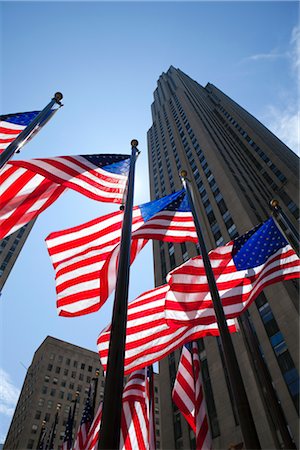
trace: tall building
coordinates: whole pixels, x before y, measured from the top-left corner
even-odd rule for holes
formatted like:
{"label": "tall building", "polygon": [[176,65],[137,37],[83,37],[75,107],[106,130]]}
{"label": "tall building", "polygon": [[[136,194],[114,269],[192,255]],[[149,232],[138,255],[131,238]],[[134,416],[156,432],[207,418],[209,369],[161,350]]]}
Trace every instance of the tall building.
{"label": "tall building", "polygon": [[[60,405],[53,449],[60,449],[63,441],[69,410],[74,404],[75,392],[79,393],[76,406],[73,436],[77,433],[91,381],[99,369],[96,397],[96,409],[103,396],[105,379],[102,367],[97,353],[52,337],[48,336],[39,347],[35,353],[31,364],[27,372],[20,395],[4,445],[4,449],[10,450],[21,449],[33,449],[37,447],[42,427],[42,421],[46,420],[47,442],[57,411],[57,405]],[[154,377],[155,401],[155,413],[156,431],[159,449],[160,423],[160,406],[158,377],[156,373]]]}
{"label": "tall building", "polygon": [[[181,169],[186,169],[195,193],[195,202],[208,250],[224,244],[233,238],[247,231],[270,216],[269,201],[274,198],[278,199],[282,208],[295,227],[299,216],[298,200],[299,190],[299,161],[297,156],[261,123],[219,89],[210,83],[203,87],[180,70],[171,66],[168,71],[160,76],[151,107],[153,123],[148,132],[148,148],[151,200],[183,188],[178,174]],[[298,416],[299,412],[299,357],[298,282],[293,280],[267,287],[246,313],[252,328],[251,336],[259,344],[258,348],[274,387],[273,393],[279,400],[284,423],[295,441],[299,442]],[[213,448],[225,449],[242,442],[242,438],[219,338],[208,337],[198,342],[201,360],[210,429],[213,437]],[[232,337],[258,435],[262,448],[282,448],[283,440],[271,407],[267,399],[255,356],[243,328]],[[194,438],[183,418],[171,400],[171,390],[173,386],[180,354],[179,349],[160,362],[159,366],[161,389],[162,419],[162,449],[194,448]],[[155,278],[156,285],[164,284],[166,274],[176,266],[199,253],[198,247],[191,243],[175,244],[155,241],[153,245]]]}
{"label": "tall building", "polygon": [[7,279],[18,257],[35,222],[35,220],[32,221],[22,227],[18,230],[13,233],[0,241],[0,294]]}

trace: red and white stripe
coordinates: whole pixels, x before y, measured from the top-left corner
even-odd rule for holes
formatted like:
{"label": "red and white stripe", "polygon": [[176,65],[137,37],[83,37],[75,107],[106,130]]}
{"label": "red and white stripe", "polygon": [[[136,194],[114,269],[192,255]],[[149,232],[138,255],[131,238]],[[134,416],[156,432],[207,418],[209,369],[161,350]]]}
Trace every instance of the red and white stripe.
{"label": "red and white stripe", "polygon": [[98,443],[100,427],[101,423],[102,413],[103,402],[100,402],[100,404],[97,411],[93,421],[89,430],[85,445],[84,450],[97,450],[98,448]]}
{"label": "red and white stripe", "polygon": [[[157,288],[147,291],[128,304],[128,309],[124,369],[126,374],[149,365],[163,358],[186,342],[209,335],[214,336],[219,335],[218,327],[216,323],[192,327],[188,326],[180,327],[169,327],[166,321],[164,312],[165,306],[165,299],[169,286],[164,285]],[[98,349],[102,365],[106,371],[110,334],[110,326],[107,326],[100,334],[97,341]],[[234,320],[227,321],[230,332],[236,332],[236,326]]]}
{"label": "red and white stripe", "polygon": [[[97,311],[104,303],[115,288],[120,249],[120,241],[123,216],[123,212],[118,211],[69,229],[52,233],[45,239],[56,274],[56,286],[58,315],[69,317],[82,315]],[[145,223],[139,207],[135,206],[133,210],[131,254],[131,263],[146,244],[150,235],[158,239],[179,242],[191,240],[195,240],[195,227],[188,217],[192,213],[174,213],[167,215],[168,219],[161,220],[161,213],[157,214]]]}
{"label": "red and white stripe", "polygon": [[212,439],[209,429],[203,390],[200,361],[197,344],[193,341],[192,346],[192,353],[184,346],[182,349],[181,357],[179,363],[175,382],[172,394],[172,398],[174,402],[187,421],[194,432],[196,437],[196,450],[210,450],[212,447]]}
{"label": "red and white stripe", "polygon": [[30,221],[53,203],[66,188],[70,188],[97,201],[121,203],[127,178],[125,175],[112,174],[96,166],[81,156],[65,156],[52,158],[36,159],[25,161],[10,161],[0,172],[1,193],[0,206],[0,239],[12,233]]}
{"label": "red and white stripe", "polygon": [[5,121],[0,120],[0,154],[7,148],[10,143],[14,141],[19,134],[26,128],[26,125],[20,125]]}
{"label": "red and white stripe", "polygon": [[[72,228],[52,233],[45,239],[56,275],[57,308],[59,315],[69,317],[87,314],[98,310],[107,299],[114,288],[116,275],[116,267],[119,251],[119,245],[121,234],[124,211],[117,211]],[[139,208],[135,207],[133,213],[133,222],[132,229],[134,230],[144,223]],[[141,247],[135,243],[132,249],[132,260],[134,259]]]}
{"label": "red and white stripe", "polygon": [[129,450],[145,450],[149,449],[149,420],[147,404],[148,401],[146,389],[147,379],[146,370],[142,369],[131,374],[125,387],[123,393],[122,406],[121,434],[120,437],[120,449]]}
{"label": "red and white stripe", "polygon": [[[145,370],[140,370],[130,375],[127,383],[123,391],[121,425],[120,442],[120,450],[149,450],[149,418],[147,414],[147,402],[146,383],[147,379]],[[102,402],[101,402],[88,434],[87,440],[85,446],[85,450],[97,450],[98,446],[99,434],[102,415]]]}
{"label": "red and white stripe", "polygon": [[[243,270],[237,270],[231,256],[232,242],[225,246],[217,248],[209,253],[210,260],[225,314],[227,319],[236,317],[245,311],[266,286],[288,279],[299,278],[300,274],[300,261],[293,249],[288,245],[276,252],[263,264],[254,268]],[[205,324],[212,323],[216,320],[202,257],[198,256],[189,260],[168,274],[167,279],[170,288],[166,295],[165,316],[169,324],[179,326]]]}

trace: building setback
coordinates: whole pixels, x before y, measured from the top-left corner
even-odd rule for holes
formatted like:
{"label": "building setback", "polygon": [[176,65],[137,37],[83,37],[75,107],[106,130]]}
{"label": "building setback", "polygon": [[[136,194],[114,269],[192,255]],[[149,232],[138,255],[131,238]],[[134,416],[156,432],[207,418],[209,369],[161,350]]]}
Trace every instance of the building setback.
{"label": "building setback", "polygon": [[[105,380],[103,370],[97,353],[52,337],[48,336],[36,351],[31,364],[27,372],[24,382],[4,446],[6,450],[29,449],[37,448],[43,420],[46,420],[47,438],[53,424],[58,403],[60,407],[53,449],[60,449],[62,444],[70,406],[73,408],[76,390],[79,394],[75,414],[75,420],[73,432],[73,437],[75,437],[81,420],[85,402],[92,378],[95,377],[96,371],[99,370],[95,410],[99,407],[99,402],[103,399],[104,385]],[[155,417],[157,438],[159,443],[160,427],[160,406],[158,377],[156,373],[154,378],[155,398]]]}
{"label": "building setback", "polygon": [[[255,118],[211,83],[203,87],[180,70],[171,66],[168,71],[160,76],[154,94],[154,101],[151,106],[153,123],[148,132],[148,148],[151,200],[183,188],[178,175],[180,170],[186,169],[195,191],[195,201],[208,250],[222,245],[270,217],[269,201],[274,198],[278,199],[282,208],[296,228],[299,215],[298,201],[299,193],[299,160],[295,154]],[[299,371],[299,330],[298,309],[299,285],[297,281],[291,280],[266,288],[249,309],[249,317],[253,330],[252,336],[257,340],[284,414],[284,426],[288,426],[295,442],[299,443]],[[210,427],[213,439],[213,448],[225,449],[243,441],[225,367],[219,338],[209,337],[198,341]],[[232,337],[262,449],[282,448],[282,437],[274,420],[273,411],[265,396],[255,358],[242,329]],[[160,372],[162,416],[162,449],[194,448],[194,438],[180,413],[171,400],[171,390],[175,379],[180,353],[179,349],[160,362]],[[165,276],[170,270],[199,253],[198,247],[191,243],[176,244],[153,242],[155,281],[157,286],[165,282]]]}

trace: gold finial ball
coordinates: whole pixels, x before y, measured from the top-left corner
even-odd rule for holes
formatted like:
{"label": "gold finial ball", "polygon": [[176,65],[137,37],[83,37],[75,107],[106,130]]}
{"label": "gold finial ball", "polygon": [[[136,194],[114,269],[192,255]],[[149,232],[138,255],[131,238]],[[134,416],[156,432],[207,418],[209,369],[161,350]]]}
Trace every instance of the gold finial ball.
{"label": "gold finial ball", "polygon": [[63,98],[63,94],[60,92],[56,92],[54,96],[55,100],[58,102],[60,102]]}
{"label": "gold finial ball", "polygon": [[187,176],[187,171],[185,170],[181,170],[180,173],[181,178],[186,178]]}
{"label": "gold finial ball", "polygon": [[125,207],[123,203],[121,206],[120,204],[120,211],[124,211]]}
{"label": "gold finial ball", "polygon": [[61,408],[61,404],[59,402],[57,405],[57,411]]}
{"label": "gold finial ball", "polygon": [[99,370],[96,370],[95,375],[98,376],[99,376],[100,372]]}
{"label": "gold finial ball", "polygon": [[137,147],[139,143],[138,144],[138,140],[134,139],[131,141],[131,146],[133,147]]}
{"label": "gold finial ball", "polygon": [[80,394],[80,392],[78,391],[76,391],[76,396],[77,398]]}
{"label": "gold finial ball", "polygon": [[276,199],[272,199],[270,202],[271,207],[275,208],[279,206],[279,201]]}

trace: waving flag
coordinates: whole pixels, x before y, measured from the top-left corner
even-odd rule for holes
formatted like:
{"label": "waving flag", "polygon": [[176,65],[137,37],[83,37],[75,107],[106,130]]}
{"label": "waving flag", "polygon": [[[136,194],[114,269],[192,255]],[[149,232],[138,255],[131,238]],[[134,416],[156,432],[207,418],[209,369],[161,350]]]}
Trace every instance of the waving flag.
{"label": "waving flag", "polygon": [[[29,124],[36,118],[40,111],[33,111],[31,112],[26,112],[10,114],[0,116],[0,154],[4,151]],[[54,109],[49,111],[49,112],[45,119],[36,126],[32,133],[27,140],[31,139],[49,119],[53,116],[57,109]]]}
{"label": "waving flag", "polygon": [[[262,290],[267,286],[281,281],[300,277],[300,261],[296,254],[280,232],[272,217],[269,220],[224,246],[211,251],[209,255],[226,318],[233,318],[239,316],[257,297]],[[165,315],[169,324],[180,325],[208,324],[216,320],[202,259],[201,257],[194,257],[168,274],[167,280],[171,290],[167,292],[165,308]]]}
{"label": "waving flag", "polygon": [[0,240],[20,228],[34,218],[54,202],[68,187],[88,197],[98,201],[118,203],[122,202],[130,160],[128,155],[103,154],[99,155],[66,156],[40,159],[34,159],[26,161],[10,161],[0,172],[1,193],[0,208]]}
{"label": "waving flag", "polygon": [[200,361],[197,344],[193,341],[192,346],[192,354],[184,345],[183,347],[177,371],[176,379],[172,393],[172,397],[173,401],[185,418],[194,432],[196,437],[196,450],[210,450],[212,447],[212,440],[208,425],[201,372]]}
{"label": "waving flag", "polygon": [[[124,370],[126,374],[149,365],[162,359],[170,353],[184,344],[189,341],[199,339],[205,336],[215,336],[220,334],[216,322],[209,325],[201,325],[193,327],[188,326],[174,327],[169,327],[166,321],[164,311],[166,294],[169,288],[169,285],[163,285],[144,293],[128,304],[128,308]],[[103,368],[106,370],[107,366],[108,352],[110,336],[110,326],[107,326],[100,334],[97,341],[98,350]],[[235,332],[236,328],[234,319],[227,321],[230,332]]]}
{"label": "waving flag", "polygon": [[64,435],[62,447],[62,450],[71,450],[72,446],[72,438],[73,420],[73,416],[71,410],[71,406],[70,406]]}
{"label": "waving flag", "polygon": [[[123,211],[118,211],[66,230],[52,233],[45,239],[56,274],[57,307],[59,315],[69,317],[87,314],[98,310],[113,291],[115,286],[123,215]],[[132,262],[151,236],[156,239],[179,242],[186,241],[198,242],[192,216],[187,207],[184,191],[179,191],[161,199],[134,207],[133,212],[131,258]]]}
{"label": "waving flag", "polygon": [[[147,379],[146,370],[144,369],[131,374],[123,391],[121,425],[120,446],[120,450],[155,450],[149,447],[149,425],[148,402]],[[98,444],[102,413],[102,402],[101,402],[89,432],[87,438],[84,448],[86,450],[97,450]]]}
{"label": "waving flag", "polygon": [[85,450],[86,446],[85,446],[87,439],[88,434],[92,421],[93,417],[92,398],[92,390],[90,386],[88,396],[86,400],[82,417],[77,434],[74,446],[73,445],[73,450]]}

